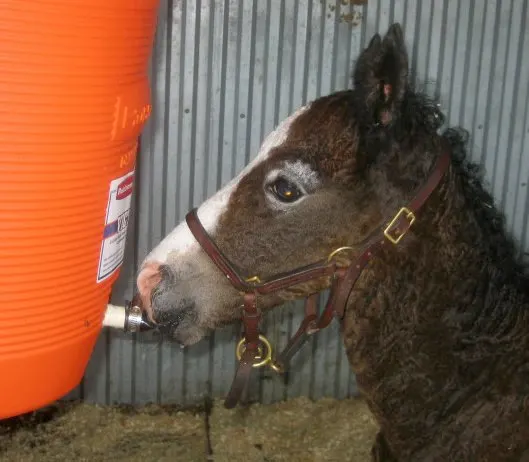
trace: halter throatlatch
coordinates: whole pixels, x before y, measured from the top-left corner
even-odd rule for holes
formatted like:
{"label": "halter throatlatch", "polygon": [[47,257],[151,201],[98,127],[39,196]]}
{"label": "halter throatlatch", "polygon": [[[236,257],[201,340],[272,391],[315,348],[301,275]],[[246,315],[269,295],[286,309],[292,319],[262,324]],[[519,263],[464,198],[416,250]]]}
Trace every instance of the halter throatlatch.
{"label": "halter throatlatch", "polygon": [[[243,309],[242,318],[245,334],[236,347],[236,355],[239,362],[233,383],[225,401],[225,407],[230,408],[234,407],[246,391],[252,369],[267,366],[279,373],[284,372],[293,356],[311,336],[328,326],[334,317],[342,319],[351,292],[362,272],[372,258],[383,248],[389,244],[398,245],[416,220],[416,214],[439,184],[450,163],[450,152],[446,148],[439,158],[429,178],[409,204],[401,208],[388,223],[372,234],[356,259],[346,267],[338,267],[334,258],[340,253],[355,251],[353,247],[341,247],[332,252],[325,260],[284,273],[275,276],[263,282],[257,277],[243,278],[206,232],[197,216],[197,209],[191,210],[186,216],[187,225],[198,242],[209,257],[235,288],[241,292],[243,300]],[[274,358],[271,343],[258,331],[262,315],[257,303],[258,296],[277,292],[305,282],[329,276],[331,280],[330,296],[319,318],[317,311],[318,293],[313,293],[305,299],[305,317],[297,331],[280,354]]]}

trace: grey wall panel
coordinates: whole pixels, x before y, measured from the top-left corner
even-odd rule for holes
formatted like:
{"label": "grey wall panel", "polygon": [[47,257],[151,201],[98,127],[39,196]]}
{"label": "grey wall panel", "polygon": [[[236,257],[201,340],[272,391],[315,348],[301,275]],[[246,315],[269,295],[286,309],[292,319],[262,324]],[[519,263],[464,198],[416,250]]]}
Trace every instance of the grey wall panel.
{"label": "grey wall panel", "polygon": [[[529,55],[528,0],[397,0],[337,1],[309,0],[291,1],[267,0],[181,1],[162,0],[151,68],[154,111],[142,136],[133,224],[129,232],[127,255],[120,280],[114,288],[113,301],[119,303],[132,297],[137,264],[184,216],[188,209],[200,203],[227,182],[257,153],[261,141],[283,118],[304,103],[326,93],[351,86],[350,74],[358,53],[375,32],[384,32],[392,22],[399,21],[404,26],[414,81],[432,95],[438,95],[449,124],[461,125],[471,132],[471,157],[483,165],[487,181],[498,204],[506,211],[509,228],[519,243],[521,252],[529,253],[528,205],[529,149]],[[206,394],[224,395],[229,388],[235,368],[234,348],[239,328],[229,326],[192,348],[184,350],[151,334],[135,336],[103,331],[81,387],[70,394],[94,402],[146,403],[151,402],[191,404]],[[288,384],[266,370],[255,375],[251,397],[265,403],[299,395],[344,397],[356,393],[355,379],[349,368],[336,325],[321,333],[294,359]],[[278,348],[283,347],[303,317],[300,303],[292,303],[269,314],[263,329]]]}

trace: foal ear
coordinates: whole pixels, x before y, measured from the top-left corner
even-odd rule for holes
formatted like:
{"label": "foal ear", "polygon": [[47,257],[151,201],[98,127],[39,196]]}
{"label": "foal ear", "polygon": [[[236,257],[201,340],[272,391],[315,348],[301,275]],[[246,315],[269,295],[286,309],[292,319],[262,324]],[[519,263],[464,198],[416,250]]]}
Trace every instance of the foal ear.
{"label": "foal ear", "polygon": [[366,122],[387,125],[396,118],[407,89],[408,81],[408,57],[402,30],[399,24],[395,23],[389,29],[382,41],[378,33],[373,37],[368,46],[361,54],[355,67],[354,76],[354,84],[359,93],[361,114],[362,118],[367,118]]}

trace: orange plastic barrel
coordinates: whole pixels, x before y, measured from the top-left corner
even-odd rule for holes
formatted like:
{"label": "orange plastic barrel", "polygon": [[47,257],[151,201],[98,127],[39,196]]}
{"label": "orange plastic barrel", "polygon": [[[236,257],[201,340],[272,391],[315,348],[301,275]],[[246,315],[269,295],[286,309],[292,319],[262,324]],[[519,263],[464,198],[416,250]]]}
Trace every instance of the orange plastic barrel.
{"label": "orange plastic barrel", "polygon": [[0,419],[39,408],[63,396],[80,383],[100,330],[111,288],[117,277],[122,260],[134,177],[138,137],[151,110],[147,69],[156,23],[158,0],[0,0]]}

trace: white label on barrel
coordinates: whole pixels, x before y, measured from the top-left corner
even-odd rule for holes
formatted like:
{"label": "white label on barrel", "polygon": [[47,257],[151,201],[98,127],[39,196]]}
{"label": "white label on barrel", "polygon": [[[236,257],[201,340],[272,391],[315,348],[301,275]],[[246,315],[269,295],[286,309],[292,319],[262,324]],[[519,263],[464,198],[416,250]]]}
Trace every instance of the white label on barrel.
{"label": "white label on barrel", "polygon": [[110,276],[121,266],[124,256],[126,239],[134,180],[134,170],[119,178],[112,180],[110,184],[103,238],[100,254],[97,278],[98,283],[104,280]]}

